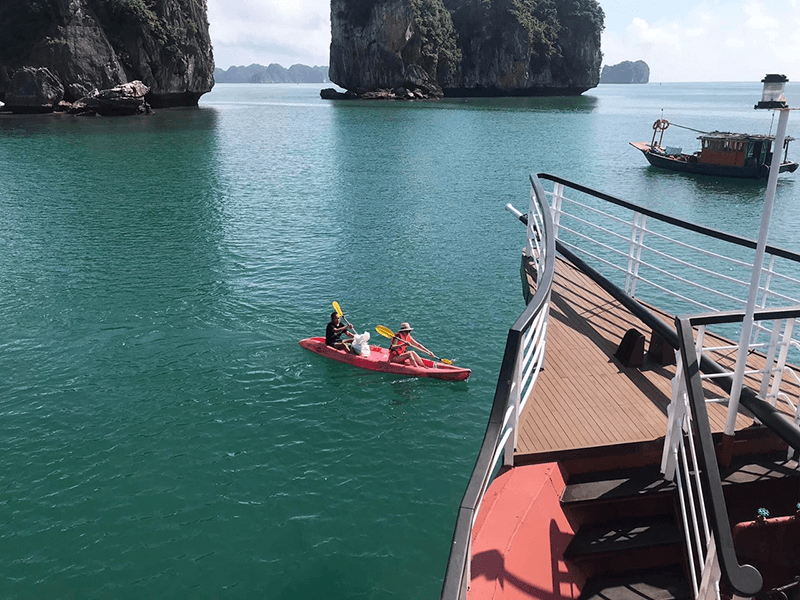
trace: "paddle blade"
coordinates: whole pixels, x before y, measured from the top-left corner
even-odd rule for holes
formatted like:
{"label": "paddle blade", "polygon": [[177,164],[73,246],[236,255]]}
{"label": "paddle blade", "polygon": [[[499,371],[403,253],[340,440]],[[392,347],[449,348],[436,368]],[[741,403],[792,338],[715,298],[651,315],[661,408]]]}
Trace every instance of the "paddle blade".
{"label": "paddle blade", "polygon": [[343,312],[338,302],[333,300],[332,304],[335,311],[341,319],[342,316],[343,318]]}
{"label": "paddle blade", "polygon": [[394,332],[390,329],[384,326],[380,325],[379,325],[377,326],[376,327],[376,331],[381,335],[390,339],[395,337],[395,336]]}
{"label": "paddle blade", "polygon": [[451,365],[453,364],[453,361],[449,359],[440,359],[444,364]]}

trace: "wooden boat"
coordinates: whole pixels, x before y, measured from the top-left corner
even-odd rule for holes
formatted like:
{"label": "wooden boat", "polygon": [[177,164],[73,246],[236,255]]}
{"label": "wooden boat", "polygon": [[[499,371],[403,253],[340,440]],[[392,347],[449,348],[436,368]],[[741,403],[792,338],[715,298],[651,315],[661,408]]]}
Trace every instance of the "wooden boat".
{"label": "wooden boat", "polygon": [[389,362],[388,349],[378,346],[370,345],[370,354],[366,356],[358,355],[331,347],[325,344],[325,337],[311,337],[299,341],[299,345],[308,350],[324,357],[368,370],[414,377],[425,377],[450,381],[460,381],[465,380],[471,375],[471,370],[426,359],[422,359],[425,366],[421,368],[402,363],[395,363]]}
{"label": "wooden boat", "polygon": [[[772,145],[775,136],[742,134],[716,131],[700,135],[701,149],[693,154],[682,153],[682,149],[662,145],[664,131],[669,127],[670,123],[664,119],[658,119],[653,126],[654,130],[652,142],[629,142],[633,147],[641,151],[652,166],[679,172],[724,177],[758,179],[767,179],[772,158]],[[786,136],[783,149],[784,155],[779,172],[794,172],[799,164],[788,160],[788,143],[794,139]]]}
{"label": "wooden boat", "polygon": [[800,316],[800,254],[767,245],[758,306],[752,321],[757,338],[735,343],[745,320],[741,295],[751,294],[752,241],[683,221],[552,175],[532,176],[530,205],[526,213],[514,212],[528,227],[522,259],[522,291],[527,306],[510,329],[486,430],[465,492],[456,509],[455,528],[441,594],[442,600],[684,600],[717,600],[735,596],[797,600],[800,595],[800,538],[800,475],[797,458],[800,448],[800,368],[800,334],[794,324]]}

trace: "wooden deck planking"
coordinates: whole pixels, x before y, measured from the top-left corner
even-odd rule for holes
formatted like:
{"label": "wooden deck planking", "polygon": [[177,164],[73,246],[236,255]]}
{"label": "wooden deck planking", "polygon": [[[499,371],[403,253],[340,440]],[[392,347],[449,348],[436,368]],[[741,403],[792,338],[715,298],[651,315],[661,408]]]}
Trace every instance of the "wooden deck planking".
{"label": "wooden deck planking", "polygon": [[[626,331],[634,327],[644,335],[649,346],[650,328],[619,305],[599,286],[564,260],[558,259],[552,293],[545,363],[522,415],[517,454],[528,454],[622,443],[649,441],[664,437],[667,423],[667,411],[671,396],[671,382],[676,367],[655,365],[646,361],[643,369],[625,368],[613,355]],[[713,431],[723,431],[727,409],[722,405],[708,404],[709,417]],[[743,415],[737,419],[737,428],[749,426],[753,420]],[[670,316],[654,311],[672,327]],[[789,383],[796,398],[800,391],[797,385]],[[751,377],[748,384],[758,389]],[[754,357],[756,362],[764,358]]]}

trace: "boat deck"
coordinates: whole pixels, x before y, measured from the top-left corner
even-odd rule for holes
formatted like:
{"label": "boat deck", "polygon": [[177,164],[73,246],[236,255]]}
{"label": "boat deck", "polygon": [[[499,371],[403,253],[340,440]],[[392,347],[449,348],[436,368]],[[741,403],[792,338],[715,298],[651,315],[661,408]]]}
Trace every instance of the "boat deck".
{"label": "boat deck", "polygon": [[[471,580],[467,600],[554,600],[578,597],[585,582],[581,574],[568,568],[562,556],[576,531],[561,507],[561,498],[569,478],[576,473],[660,464],[668,421],[667,414],[675,366],[645,358],[642,368],[626,367],[614,356],[626,332],[633,327],[644,335],[649,350],[651,329],[627,311],[592,280],[559,257],[552,289],[545,362],[521,418],[521,429],[513,469],[503,469],[490,486],[476,519],[472,534]],[[726,406],[712,403],[707,405],[712,430],[722,432],[726,417]],[[798,386],[784,381],[782,389],[796,399],[800,393]],[[710,355],[713,359],[731,370],[733,356]],[[742,415],[737,419],[737,430],[752,425],[753,419]],[[727,343],[706,333],[706,348]],[[632,589],[629,596],[642,599],[660,597],[646,595]],[[755,368],[761,358],[751,354],[747,364]],[[672,327],[672,318],[649,308]],[[707,395],[724,395],[706,383]]]}
{"label": "boat deck", "polygon": [[[646,358],[642,368],[625,367],[614,356],[626,331],[634,327],[645,336],[647,351],[651,335],[650,328],[628,312],[594,282],[560,257],[552,290],[545,363],[523,413],[515,461],[520,464],[544,462],[560,451],[639,442],[651,442],[664,437],[667,425],[667,412],[675,366],[662,366]],[[714,432],[723,431],[727,408],[718,404],[708,404],[709,418]],[[795,399],[800,395],[798,387],[784,380],[783,388]],[[737,421],[737,430],[752,425],[752,418],[740,416]],[[732,364],[725,356],[712,357],[725,366]],[[665,322],[672,326],[672,317],[661,313]],[[759,357],[753,356],[750,361],[758,361]]]}

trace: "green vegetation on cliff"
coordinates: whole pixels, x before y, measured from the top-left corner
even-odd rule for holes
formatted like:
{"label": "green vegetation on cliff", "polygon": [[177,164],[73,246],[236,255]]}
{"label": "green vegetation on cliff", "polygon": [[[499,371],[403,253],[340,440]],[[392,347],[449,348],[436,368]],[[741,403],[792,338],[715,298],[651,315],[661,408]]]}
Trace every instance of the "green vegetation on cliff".
{"label": "green vegetation on cliff", "polygon": [[604,14],[597,0],[331,0],[331,81],[355,93],[401,88],[450,95],[509,95],[578,94],[598,84],[602,57],[600,45]]}
{"label": "green vegetation on cliff", "polygon": [[422,65],[427,71],[430,66],[434,69],[448,68],[453,69],[462,60],[461,52],[457,42],[457,36],[450,13],[445,7],[442,0],[410,0],[410,5],[416,19],[416,27],[421,39],[420,53],[424,60]]}
{"label": "green vegetation on cliff", "polygon": [[[174,55],[187,50],[185,40],[193,38],[202,27],[207,28],[207,23],[199,24],[189,18],[184,28],[171,22],[159,14],[156,0],[87,0],[87,4],[95,13],[111,43],[118,51],[125,47],[125,39],[133,31],[143,33],[145,37],[152,39],[162,47],[164,51]],[[190,4],[197,4],[196,0],[175,0],[183,10],[184,14],[191,15]],[[121,60],[125,63],[125,52],[119,52]]]}
{"label": "green vegetation on cliff", "polygon": [[142,29],[164,44],[170,37],[168,31],[169,27],[167,23],[160,19],[154,11],[154,2],[143,0],[88,0],[88,4],[111,29],[106,30],[119,34],[132,26]]}
{"label": "green vegetation on cliff", "polygon": [[558,43],[558,34],[561,26],[558,19],[558,13],[555,3],[551,0],[512,0],[508,11],[527,32],[529,45],[542,57],[548,57],[560,54]]}

